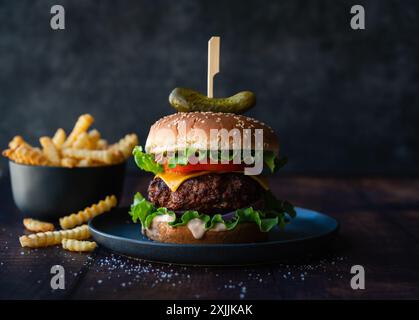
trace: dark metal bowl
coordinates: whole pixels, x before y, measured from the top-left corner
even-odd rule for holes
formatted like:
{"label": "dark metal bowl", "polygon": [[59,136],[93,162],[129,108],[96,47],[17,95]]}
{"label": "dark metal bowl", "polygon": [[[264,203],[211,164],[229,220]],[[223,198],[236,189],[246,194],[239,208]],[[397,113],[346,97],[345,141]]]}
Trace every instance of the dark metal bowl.
{"label": "dark metal bowl", "polygon": [[35,166],[20,164],[10,161],[9,162],[12,190],[14,200],[17,207],[27,216],[40,219],[49,220],[54,220],[65,215],[76,212],[99,201],[107,196],[113,194],[119,199],[122,191],[125,173],[126,163],[107,166],[93,167],[79,167],[73,168],[57,167]]}

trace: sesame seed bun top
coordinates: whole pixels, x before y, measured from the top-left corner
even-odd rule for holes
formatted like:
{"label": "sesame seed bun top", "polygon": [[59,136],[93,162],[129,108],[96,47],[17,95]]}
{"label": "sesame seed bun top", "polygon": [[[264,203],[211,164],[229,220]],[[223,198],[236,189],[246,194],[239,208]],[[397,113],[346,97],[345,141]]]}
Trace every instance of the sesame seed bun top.
{"label": "sesame seed bun top", "polygon": [[[278,139],[272,128],[260,121],[246,116],[229,113],[199,112],[180,112],[163,117],[152,125],[145,146],[146,152],[154,154],[173,151],[180,150],[186,147],[202,150],[211,150],[215,148],[225,149],[228,144],[229,150],[237,149],[237,142],[236,137],[240,136],[240,147],[245,148],[242,141],[249,141],[249,145],[252,150],[261,148],[261,144],[256,143],[255,134],[258,132],[263,136],[263,151],[272,151],[278,154],[279,148],[279,144]],[[228,132],[229,136],[223,141],[221,136]],[[262,131],[256,131],[261,128]]]}

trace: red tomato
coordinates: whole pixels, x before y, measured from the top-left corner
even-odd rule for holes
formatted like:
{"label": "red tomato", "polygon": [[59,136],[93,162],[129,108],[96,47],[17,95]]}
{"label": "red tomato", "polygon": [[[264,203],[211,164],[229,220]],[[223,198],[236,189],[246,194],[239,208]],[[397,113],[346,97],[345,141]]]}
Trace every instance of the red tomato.
{"label": "red tomato", "polygon": [[245,166],[244,164],[232,164],[234,163],[227,164],[201,164],[197,163],[199,164],[190,164],[182,166],[183,165],[178,165],[174,168],[169,168],[167,164],[164,165],[164,170],[168,172],[183,173],[187,173],[199,171],[211,171],[226,172],[239,171],[243,171]]}

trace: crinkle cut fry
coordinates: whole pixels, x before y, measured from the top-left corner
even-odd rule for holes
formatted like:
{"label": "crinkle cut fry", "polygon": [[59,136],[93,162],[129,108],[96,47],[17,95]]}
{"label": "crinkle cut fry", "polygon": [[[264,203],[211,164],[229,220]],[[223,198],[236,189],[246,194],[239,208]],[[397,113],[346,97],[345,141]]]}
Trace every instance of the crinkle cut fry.
{"label": "crinkle cut fry", "polygon": [[23,144],[18,147],[13,153],[14,158],[13,160],[19,163],[33,165],[41,165],[45,166],[50,164],[50,163],[41,150]]}
{"label": "crinkle cut fry", "polygon": [[87,130],[91,125],[94,121],[94,118],[89,114],[82,114],[78,119],[72,131],[65,141],[63,145],[64,148],[72,147],[71,146],[76,140],[79,135],[83,132],[87,131]]}
{"label": "crinkle cut fry", "polygon": [[62,229],[67,229],[72,228],[77,225],[85,223],[94,217],[110,210],[117,205],[117,201],[116,196],[112,195],[107,197],[103,200],[99,201],[98,203],[86,208],[83,210],[64,217],[59,220]]}
{"label": "crinkle cut fry", "polygon": [[138,138],[136,134],[127,134],[124,138],[120,139],[117,143],[114,144],[109,148],[120,151],[123,155],[125,159],[129,158],[132,154],[132,151],[137,144],[138,146]]}
{"label": "crinkle cut fry", "polygon": [[68,239],[85,240],[91,237],[89,229],[87,225],[83,225],[73,229],[67,230],[41,232],[29,235],[24,235],[19,238],[20,243],[22,247],[38,248],[56,245],[61,243],[62,239]]}
{"label": "crinkle cut fry", "polygon": [[100,162],[105,164],[109,164],[116,163],[120,158],[119,154],[118,154],[117,150],[110,149],[102,150],[77,149],[76,149],[63,149],[61,154],[65,157],[73,158],[81,160],[82,159],[89,159]]}
{"label": "crinkle cut fry", "polygon": [[93,251],[97,246],[96,242],[92,241],[85,241],[70,239],[63,239],[62,242],[62,247],[66,250],[78,252],[86,252]]}
{"label": "crinkle cut fry", "polygon": [[24,220],[23,218],[23,223],[26,229],[33,232],[43,232],[52,231],[55,229],[53,224],[48,222],[45,222],[38,220],[30,218],[25,218]]}

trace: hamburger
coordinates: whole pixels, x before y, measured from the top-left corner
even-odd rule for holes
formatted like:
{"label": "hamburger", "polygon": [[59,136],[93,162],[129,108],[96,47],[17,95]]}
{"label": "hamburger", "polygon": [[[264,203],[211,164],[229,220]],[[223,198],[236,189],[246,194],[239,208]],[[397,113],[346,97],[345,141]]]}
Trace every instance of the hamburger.
{"label": "hamburger", "polygon": [[295,210],[290,203],[276,199],[270,191],[267,176],[274,173],[286,163],[286,158],[279,158],[279,144],[278,139],[272,128],[258,120],[242,115],[214,112],[179,112],[163,117],[152,125],[144,149],[138,145],[133,152],[136,164],[140,169],[152,173],[154,177],[149,184],[147,197],[137,193],[131,206],[130,213],[134,222],[140,222],[142,233],[150,239],[160,242],[179,243],[237,243],[258,242],[266,240],[268,231],[274,228],[283,228],[290,219],[295,216]]}

